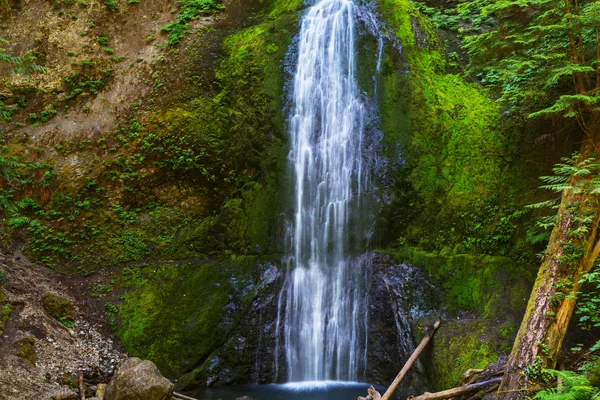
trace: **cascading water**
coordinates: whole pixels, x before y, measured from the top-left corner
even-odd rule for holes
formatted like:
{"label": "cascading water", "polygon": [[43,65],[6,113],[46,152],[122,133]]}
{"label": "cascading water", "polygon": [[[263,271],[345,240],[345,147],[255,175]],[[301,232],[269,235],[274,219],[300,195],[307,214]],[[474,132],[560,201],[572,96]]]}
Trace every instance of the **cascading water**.
{"label": "cascading water", "polygon": [[356,80],[355,25],[354,4],[349,0],[319,0],[307,10],[303,18],[299,37],[297,66],[294,77],[289,124],[292,148],[290,154],[295,180],[295,214],[290,231],[290,252],[287,278],[280,300],[280,320],[278,324],[282,329],[289,381],[330,380],[357,380],[365,366],[367,309],[366,305],[364,268],[350,257],[350,246],[356,254],[365,226],[360,215],[361,194],[370,187],[370,174],[367,160],[372,157],[365,143],[365,126],[369,116]]}

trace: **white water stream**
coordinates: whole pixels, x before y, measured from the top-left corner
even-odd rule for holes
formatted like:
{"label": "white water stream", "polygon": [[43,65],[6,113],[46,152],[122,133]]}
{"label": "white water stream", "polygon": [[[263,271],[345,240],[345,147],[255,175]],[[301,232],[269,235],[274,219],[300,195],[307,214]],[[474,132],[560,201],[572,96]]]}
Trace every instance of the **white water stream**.
{"label": "white water stream", "polygon": [[280,320],[278,324],[282,330],[287,367],[288,381],[343,380],[356,381],[365,367],[367,310],[365,296],[364,268],[360,263],[351,261],[350,250],[356,253],[358,249],[348,247],[361,239],[361,225],[358,210],[362,193],[370,184],[368,167],[363,169],[365,125],[367,119],[367,108],[362,100],[356,77],[355,25],[354,4],[349,0],[321,0],[309,8],[303,16],[298,47],[297,68],[294,77],[290,120],[291,146],[290,158],[295,176],[295,220],[291,223],[290,242],[289,273],[280,300]]}

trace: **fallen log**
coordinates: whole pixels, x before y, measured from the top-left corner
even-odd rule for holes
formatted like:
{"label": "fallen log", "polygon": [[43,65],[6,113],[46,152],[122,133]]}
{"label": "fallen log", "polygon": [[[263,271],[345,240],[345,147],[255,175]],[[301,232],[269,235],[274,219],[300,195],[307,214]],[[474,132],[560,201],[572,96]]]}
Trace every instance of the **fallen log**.
{"label": "fallen log", "polygon": [[411,356],[407,361],[397,376],[381,398],[381,400],[389,400],[399,384],[403,379],[429,342],[433,336],[435,332],[439,327],[441,323],[441,319],[438,317],[437,321],[434,324],[427,332],[425,336],[422,340],[418,347],[416,348]]}
{"label": "fallen log", "polygon": [[460,387],[447,390],[435,393],[426,393],[419,396],[409,398],[412,400],[441,400],[450,398],[455,397],[487,387],[491,388],[494,387],[498,387],[502,379],[503,378],[499,377],[493,379],[477,383],[467,385]]}
{"label": "fallen log", "polygon": [[187,400],[199,400],[185,395],[174,392],[173,393],[172,397],[176,399]]}

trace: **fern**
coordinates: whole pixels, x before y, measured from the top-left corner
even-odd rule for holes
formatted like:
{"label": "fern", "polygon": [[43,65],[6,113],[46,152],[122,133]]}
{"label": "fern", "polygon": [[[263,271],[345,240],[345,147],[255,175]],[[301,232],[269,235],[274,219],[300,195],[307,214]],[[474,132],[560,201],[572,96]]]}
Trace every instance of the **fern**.
{"label": "fern", "polygon": [[8,43],[8,41],[0,37],[0,63],[4,62],[5,63],[12,64],[12,74],[21,74],[26,75],[32,72],[37,72],[44,71],[48,68],[35,64],[34,62],[36,58],[29,49],[23,56],[13,56],[7,53],[5,47]]}
{"label": "fern", "polygon": [[560,371],[547,369],[549,370],[544,370],[544,374],[556,379],[557,383],[557,386],[540,391],[532,399],[547,400],[583,400],[592,399],[595,395],[599,393],[599,389],[592,386],[586,377],[571,371]]}

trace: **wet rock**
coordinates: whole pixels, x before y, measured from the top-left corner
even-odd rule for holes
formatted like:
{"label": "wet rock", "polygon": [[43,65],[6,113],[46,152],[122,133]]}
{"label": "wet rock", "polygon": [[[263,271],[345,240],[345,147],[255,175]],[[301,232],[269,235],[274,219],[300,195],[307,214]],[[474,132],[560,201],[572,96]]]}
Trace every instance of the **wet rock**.
{"label": "wet rock", "polygon": [[104,400],[166,400],[171,398],[174,386],[171,382],[162,376],[155,364],[149,361],[133,357],[125,360],[120,364],[114,376],[106,389]]}

